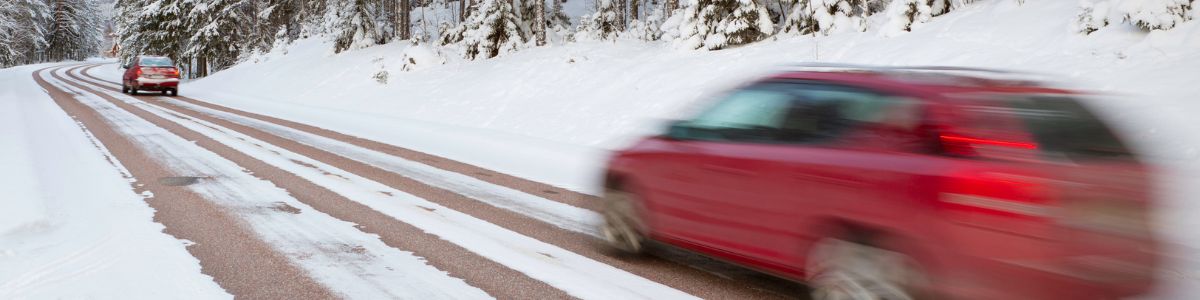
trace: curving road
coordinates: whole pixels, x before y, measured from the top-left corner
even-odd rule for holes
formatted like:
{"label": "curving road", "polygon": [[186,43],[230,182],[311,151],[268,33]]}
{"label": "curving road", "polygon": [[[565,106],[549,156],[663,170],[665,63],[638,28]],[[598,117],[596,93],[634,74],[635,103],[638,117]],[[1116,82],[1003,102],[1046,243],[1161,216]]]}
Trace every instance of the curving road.
{"label": "curving road", "polygon": [[226,107],[197,98],[122,94],[116,78],[98,78],[86,72],[97,64],[51,67],[33,73],[35,79],[63,110],[100,141],[114,160],[136,177],[130,188],[144,194],[169,235],[195,243],[187,248],[221,287],[237,297],[305,299],[334,298],[389,298],[430,299],[457,298],[548,299],[571,298],[596,299],[756,299],[797,298],[804,293],[797,285],[667,248],[655,257],[632,258],[615,255],[602,248],[594,228],[599,219],[595,197],[436,156],[304,124],[303,120],[287,120]]}

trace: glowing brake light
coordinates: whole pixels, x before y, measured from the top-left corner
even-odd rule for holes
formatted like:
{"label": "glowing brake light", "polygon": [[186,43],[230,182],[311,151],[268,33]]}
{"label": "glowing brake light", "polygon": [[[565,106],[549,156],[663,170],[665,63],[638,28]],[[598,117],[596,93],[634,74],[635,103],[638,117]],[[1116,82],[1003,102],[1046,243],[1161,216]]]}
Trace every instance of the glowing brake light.
{"label": "glowing brake light", "polygon": [[970,150],[974,150],[975,146],[983,145],[1032,150],[1038,149],[1038,144],[1030,142],[1010,141],[991,139],[975,138],[952,134],[940,134],[939,138],[948,149],[956,149],[953,154],[958,154],[962,155],[969,154]]}

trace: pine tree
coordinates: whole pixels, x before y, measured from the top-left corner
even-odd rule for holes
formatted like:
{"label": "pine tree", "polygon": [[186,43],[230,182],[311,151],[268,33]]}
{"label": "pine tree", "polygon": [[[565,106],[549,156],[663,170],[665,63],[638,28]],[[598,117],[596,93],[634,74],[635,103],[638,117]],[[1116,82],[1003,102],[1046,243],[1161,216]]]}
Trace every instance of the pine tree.
{"label": "pine tree", "polygon": [[571,24],[570,18],[563,9],[563,0],[550,0],[554,2],[547,18],[547,23],[549,28],[569,28]]}
{"label": "pine tree", "polygon": [[89,0],[55,0],[50,3],[53,19],[47,39],[49,52],[48,59],[53,60],[65,60],[69,59],[82,60],[98,52],[101,42],[99,13],[95,3]]}
{"label": "pine tree", "polygon": [[328,32],[334,36],[335,53],[350,49],[366,47],[371,45],[388,43],[395,35],[390,18],[384,11],[383,6],[378,1],[362,0],[329,0],[325,21],[328,25]]}
{"label": "pine tree", "polygon": [[195,75],[199,77],[207,76],[209,72],[226,68],[236,63],[243,52],[245,43],[243,39],[247,37],[249,33],[247,27],[243,26],[243,20],[247,19],[243,10],[239,9],[245,0],[187,0],[192,6],[186,20],[186,27],[195,31],[186,41],[186,49],[182,54],[189,62],[194,61],[195,67]]}
{"label": "pine tree", "polygon": [[758,41],[774,33],[774,25],[766,8],[756,0],[692,0],[689,6],[684,10],[679,29],[679,36],[674,43],[679,48],[717,50]]}
{"label": "pine tree", "polygon": [[118,32],[121,48],[121,57],[127,61],[137,55],[160,55],[169,57],[177,61],[183,57],[187,41],[192,32],[185,19],[190,15],[193,0],[121,0],[117,2],[118,26]]}
{"label": "pine tree", "polygon": [[0,66],[8,66],[38,62],[46,60],[45,53],[48,49],[48,44],[46,37],[49,32],[49,26],[52,17],[49,8],[43,0],[3,0],[6,2],[0,5],[0,28],[5,32],[0,34]]}
{"label": "pine tree", "polygon": [[520,25],[521,21],[515,14],[511,2],[504,0],[477,0],[468,7],[468,13],[465,20],[457,26],[444,33],[441,38],[441,45],[461,44],[464,57],[468,59],[490,58],[519,50],[527,41],[526,34]]}
{"label": "pine tree", "polygon": [[621,25],[619,5],[615,0],[596,0],[596,10],[594,13],[581,17],[579,27],[575,35],[575,40],[600,40],[615,39],[622,30]]}

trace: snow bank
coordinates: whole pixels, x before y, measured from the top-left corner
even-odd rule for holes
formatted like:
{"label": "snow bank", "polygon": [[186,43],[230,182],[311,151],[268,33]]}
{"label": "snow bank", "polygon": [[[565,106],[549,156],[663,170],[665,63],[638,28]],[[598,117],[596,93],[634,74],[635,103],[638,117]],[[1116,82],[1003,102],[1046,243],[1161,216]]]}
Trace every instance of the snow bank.
{"label": "snow bank", "polygon": [[153,210],[130,187],[130,180],[123,168],[108,161],[104,150],[45,94],[32,79],[31,72],[47,65],[35,65],[0,70],[0,171],[0,194],[5,198],[0,203],[0,299],[79,298],[162,298],[177,295],[208,299],[231,298],[209,276],[201,274],[199,262],[185,250],[185,242],[162,233],[163,225],[152,222]]}
{"label": "snow bank", "polygon": [[389,84],[380,84],[373,76],[406,55],[409,43],[398,43],[333,55],[328,44],[312,40],[301,41],[283,50],[186,85],[187,94],[218,103],[299,120],[442,155],[579,190],[594,191],[595,170],[604,162],[604,152],[624,145],[636,137],[658,131],[658,120],[679,116],[679,108],[782,64],[814,60],[882,64],[930,64],[1023,69],[1059,75],[1104,91],[1140,93],[1152,99],[1174,103],[1198,92],[1191,71],[1198,67],[1196,25],[1188,23],[1173,31],[1146,33],[1122,27],[1108,27],[1086,37],[1070,31],[1079,6],[1068,1],[1031,2],[1021,6],[1012,1],[989,1],[955,10],[906,35],[887,39],[874,29],[864,33],[847,32],[820,38],[788,36],[731,50],[713,52],[668,50],[667,42],[654,43],[626,40],[532,48],[497,59],[469,63],[453,57],[446,65],[402,73],[390,72]]}

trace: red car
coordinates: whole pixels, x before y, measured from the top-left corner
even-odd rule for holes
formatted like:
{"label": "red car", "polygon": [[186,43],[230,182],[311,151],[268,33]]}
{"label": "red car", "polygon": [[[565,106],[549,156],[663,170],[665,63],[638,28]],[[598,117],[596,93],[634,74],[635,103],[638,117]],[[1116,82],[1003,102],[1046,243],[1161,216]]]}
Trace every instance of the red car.
{"label": "red car", "polygon": [[815,299],[1109,299],[1144,293],[1152,286],[1158,259],[1151,224],[1151,170],[1137,158],[1117,134],[1089,107],[1084,94],[1011,79],[996,71],[940,68],[882,68],[851,66],[811,66],[762,79],[734,90],[692,119],[674,123],[664,135],[648,138],[613,156],[605,177],[605,225],[601,228],[612,247],[640,254],[650,243],[682,248],[807,284]]}
{"label": "red car", "polygon": [[125,70],[122,81],[122,92],[137,95],[139,91],[159,91],[164,95],[177,96],[179,87],[180,75],[179,69],[174,64],[170,58],[157,56],[139,56],[134,59],[132,63],[124,66]]}

